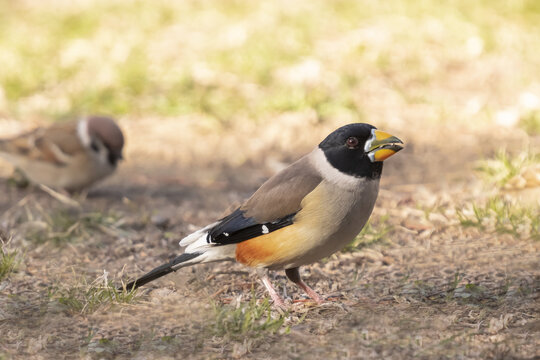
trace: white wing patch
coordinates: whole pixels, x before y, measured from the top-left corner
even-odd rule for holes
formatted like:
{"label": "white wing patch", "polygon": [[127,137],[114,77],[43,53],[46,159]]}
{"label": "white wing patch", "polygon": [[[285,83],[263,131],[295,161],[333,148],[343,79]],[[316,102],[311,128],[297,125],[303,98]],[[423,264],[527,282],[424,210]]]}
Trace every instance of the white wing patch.
{"label": "white wing patch", "polygon": [[207,246],[210,244],[206,244],[207,248],[197,251],[203,253],[195,259],[200,260],[196,262],[206,263],[218,261],[231,260],[235,259],[236,244],[233,244],[221,246]]}
{"label": "white wing patch", "polygon": [[198,230],[182,239],[178,244],[182,247],[186,247],[185,252],[189,253],[198,252],[203,252],[209,248],[213,246],[212,244],[207,241],[208,237],[208,230],[218,224],[220,222],[215,222],[199,230]]}
{"label": "white wing patch", "polygon": [[201,238],[203,238],[206,242],[206,237],[208,233],[208,231],[207,230],[213,227],[219,223],[220,222],[215,222],[201,229],[200,229],[185,237],[179,242],[180,247],[185,247],[195,242]]}
{"label": "white wing patch", "polygon": [[207,241],[208,234],[208,230],[218,224],[220,222],[215,222],[187,236],[180,241],[179,246],[186,247],[184,251],[186,253],[202,253],[199,257],[195,258],[197,263],[226,260],[235,258],[235,254],[236,244],[221,246],[217,246]]}
{"label": "white wing patch", "polygon": [[266,225],[262,225],[262,234],[268,234],[269,232],[269,230],[267,226]]}

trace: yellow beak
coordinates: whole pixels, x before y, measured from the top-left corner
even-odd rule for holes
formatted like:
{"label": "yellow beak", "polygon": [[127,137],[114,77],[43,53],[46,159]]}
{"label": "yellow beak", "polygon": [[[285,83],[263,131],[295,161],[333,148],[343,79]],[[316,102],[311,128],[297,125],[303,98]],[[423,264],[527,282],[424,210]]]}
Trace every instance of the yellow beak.
{"label": "yellow beak", "polygon": [[397,144],[403,144],[403,142],[398,138],[392,135],[382,131],[378,130],[372,130],[372,135],[370,139],[366,142],[366,146],[365,150],[372,162],[379,161],[383,161],[393,155],[399,151],[403,149],[403,146]]}

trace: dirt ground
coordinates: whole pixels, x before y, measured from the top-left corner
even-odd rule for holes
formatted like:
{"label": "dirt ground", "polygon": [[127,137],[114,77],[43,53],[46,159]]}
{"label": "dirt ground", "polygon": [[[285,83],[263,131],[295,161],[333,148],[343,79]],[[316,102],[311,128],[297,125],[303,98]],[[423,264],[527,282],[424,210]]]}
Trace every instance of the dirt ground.
{"label": "dirt ground", "polygon": [[[540,359],[540,82],[540,9],[538,0],[502,1],[386,1],[314,0],[242,1],[25,0],[0,2],[0,139],[29,128],[86,114],[103,114],[117,117],[126,136],[125,160],[115,174],[93,188],[86,199],[74,198],[78,205],[63,203],[37,187],[18,188],[12,183],[12,166],[0,160],[0,360],[22,359]],[[379,197],[371,220],[358,244],[301,270],[304,280],[329,301],[316,307],[278,271],[273,278],[291,307],[283,313],[269,307],[262,284],[252,270],[232,262],[186,268],[141,288],[135,295],[113,291],[122,280],[133,279],[181,252],[177,242],[189,233],[219,218],[227,209],[249,196],[263,181],[311,149],[336,127],[355,121],[365,121],[404,140],[406,148],[385,164]],[[521,172],[527,162],[538,184],[527,189]],[[503,189],[510,176],[520,184],[519,191]],[[492,175],[476,170],[489,159]]]}
{"label": "dirt ground", "polygon": [[[107,272],[109,279],[132,278],[158,265],[179,252],[177,241],[193,230],[218,218],[230,205],[245,198],[267,177],[317,143],[336,124],[312,125],[310,136],[279,145],[274,135],[264,136],[266,151],[251,147],[248,161],[236,167],[231,154],[244,154],[249,143],[240,129],[213,145],[214,157],[201,157],[200,163],[180,162],[181,155],[164,157],[162,151],[137,147],[136,139],[153,138],[149,121],[125,121],[123,125],[131,139],[126,161],[117,174],[93,189],[79,209],[71,209],[37,188],[17,189],[4,176],[0,181],[0,227],[5,242],[10,238],[9,248],[21,250],[21,261],[16,271],[0,284],[0,359],[168,359],[177,358],[200,359],[296,359],[421,358],[532,359],[540,357],[540,242],[459,225],[455,209],[490,192],[472,171],[479,157],[492,155],[497,148],[519,149],[523,135],[479,127],[472,130],[463,125],[451,129],[425,127],[421,135],[416,128],[384,126],[386,130],[405,139],[406,149],[385,163],[380,195],[373,216],[374,232],[388,230],[388,237],[358,250],[340,253],[302,270],[305,281],[331,301],[319,307],[302,300],[305,296],[288,282],[283,273],[275,273],[275,282],[285,291],[292,308],[283,316],[284,325],[276,331],[260,330],[246,333],[215,331],[220,327],[218,313],[248,304],[253,296],[261,301],[267,295],[252,270],[234,263],[213,264],[183,269],[141,289],[136,300],[128,304],[102,305],[91,311],[75,311],[58,300],[53,291],[77,286],[83,278],[90,282]],[[51,236],[59,214],[63,217],[88,220],[67,230],[68,234]],[[176,139],[189,136],[190,129],[174,133],[162,143],[182,153]],[[273,124],[261,125],[260,134],[272,134]],[[294,138],[295,130],[284,130],[278,138]],[[281,316],[273,309],[271,317]]]}

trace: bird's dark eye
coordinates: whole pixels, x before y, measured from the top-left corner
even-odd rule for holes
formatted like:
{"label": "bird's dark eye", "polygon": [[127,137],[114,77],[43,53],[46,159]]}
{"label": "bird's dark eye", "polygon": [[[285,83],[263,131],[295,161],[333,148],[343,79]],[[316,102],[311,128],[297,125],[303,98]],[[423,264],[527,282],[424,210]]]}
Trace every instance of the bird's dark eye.
{"label": "bird's dark eye", "polygon": [[96,152],[99,152],[99,148],[97,144],[95,142],[91,142],[91,144],[90,145],[92,150]]}
{"label": "bird's dark eye", "polygon": [[346,141],[346,146],[351,149],[357,147],[359,143],[359,140],[355,137],[349,137]]}

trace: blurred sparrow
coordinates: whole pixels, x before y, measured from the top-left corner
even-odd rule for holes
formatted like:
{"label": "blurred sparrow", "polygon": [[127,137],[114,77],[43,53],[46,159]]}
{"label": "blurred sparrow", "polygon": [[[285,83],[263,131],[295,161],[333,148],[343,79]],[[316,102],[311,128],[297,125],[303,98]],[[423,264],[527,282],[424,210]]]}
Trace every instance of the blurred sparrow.
{"label": "blurred sparrow", "polygon": [[122,132],[113,119],[106,117],[92,116],[82,118],[76,121],[54,124],[45,128],[38,128],[10,139],[0,139],[0,155],[22,172],[29,181],[56,189],[71,192],[80,191],[88,187],[97,181],[109,175],[116,169],[118,161],[122,158],[122,149],[124,145],[124,138]]}

